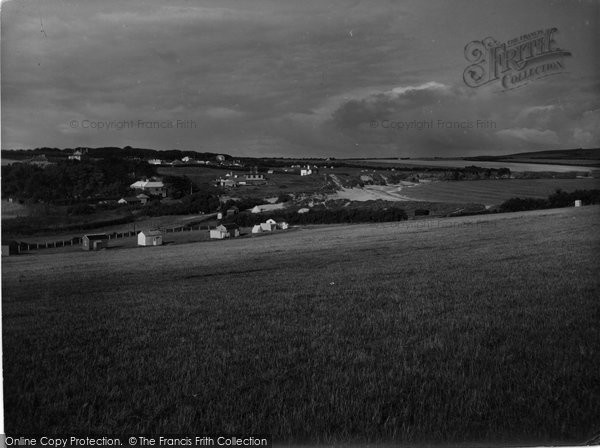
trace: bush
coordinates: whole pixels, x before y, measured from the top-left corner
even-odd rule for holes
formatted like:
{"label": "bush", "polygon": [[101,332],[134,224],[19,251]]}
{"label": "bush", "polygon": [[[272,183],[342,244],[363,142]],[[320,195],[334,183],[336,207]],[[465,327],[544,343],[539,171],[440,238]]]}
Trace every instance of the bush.
{"label": "bush", "polygon": [[499,208],[501,212],[510,212],[531,210],[553,208],[569,207],[574,205],[575,200],[581,200],[583,205],[600,204],[600,190],[596,189],[592,190],[576,190],[570,193],[565,192],[559,189],[545,200],[544,199],[524,198],[512,198],[501,204]]}
{"label": "bush", "polygon": [[293,198],[288,194],[282,194],[278,196],[277,201],[277,202],[282,203],[291,201]]}
{"label": "bush", "polygon": [[69,215],[88,215],[94,213],[95,209],[94,207],[88,204],[78,204],[70,207],[68,207],[67,211]]}
{"label": "bush", "polygon": [[248,227],[255,225],[270,219],[277,221],[285,221],[292,225],[297,224],[322,224],[345,223],[378,222],[383,222],[400,221],[408,219],[406,212],[402,209],[397,208],[381,209],[354,209],[340,208],[338,209],[312,209],[306,213],[300,214],[295,211],[285,210],[280,210],[272,213],[264,214],[241,213],[237,215],[226,217],[225,221],[238,224],[239,226]]}
{"label": "bush", "polygon": [[506,201],[500,205],[500,212],[511,212],[531,210],[541,209],[548,208],[548,201],[543,199],[527,198],[522,199],[517,197],[518,198],[512,198]]}

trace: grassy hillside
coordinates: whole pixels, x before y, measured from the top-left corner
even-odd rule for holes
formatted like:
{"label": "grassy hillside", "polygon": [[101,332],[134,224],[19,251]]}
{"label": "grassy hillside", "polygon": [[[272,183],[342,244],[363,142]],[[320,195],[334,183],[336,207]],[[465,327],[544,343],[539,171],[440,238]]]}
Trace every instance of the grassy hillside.
{"label": "grassy hillside", "polygon": [[544,199],[559,189],[570,192],[576,190],[590,190],[600,188],[600,179],[512,179],[508,180],[491,180],[448,182],[437,182],[404,189],[400,193],[413,200],[460,203],[469,201],[475,203],[480,203],[488,205],[499,204],[513,197],[523,197]]}
{"label": "grassy hillside", "polygon": [[3,259],[3,329],[6,432],[11,433],[115,433],[205,433],[211,431],[270,433],[279,441],[454,441],[535,442],[584,441],[600,428],[599,294],[600,290],[600,208],[586,207],[415,222],[315,227],[263,238],[86,253],[20,256]]}

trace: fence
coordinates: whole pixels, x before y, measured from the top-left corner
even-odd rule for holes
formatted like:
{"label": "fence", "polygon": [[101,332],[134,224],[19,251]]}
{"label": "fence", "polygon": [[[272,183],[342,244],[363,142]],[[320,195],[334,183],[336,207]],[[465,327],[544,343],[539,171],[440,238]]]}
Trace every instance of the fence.
{"label": "fence", "polygon": [[[49,249],[74,246],[80,245],[83,237],[74,237],[70,239],[44,242],[38,243],[32,243],[21,241],[16,242],[18,253],[36,250]],[[164,233],[173,233],[204,230],[209,230],[209,226],[197,224],[195,225],[186,225],[166,228],[164,227],[159,228],[160,231]],[[111,240],[137,236],[142,230],[107,233],[108,239]]]}

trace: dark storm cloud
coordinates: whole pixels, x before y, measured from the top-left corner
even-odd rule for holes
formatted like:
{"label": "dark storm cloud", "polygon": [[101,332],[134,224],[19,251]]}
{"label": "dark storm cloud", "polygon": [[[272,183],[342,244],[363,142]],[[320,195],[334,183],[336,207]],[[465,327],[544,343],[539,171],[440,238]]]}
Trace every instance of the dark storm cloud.
{"label": "dark storm cloud", "polygon": [[[532,2],[525,6],[516,3],[471,2],[311,1],[299,3],[266,0],[193,2],[117,1],[22,0],[2,3],[2,147],[135,145],[144,147],[212,150],[248,155],[389,155],[398,153],[447,155],[492,151],[540,145],[598,145],[598,84],[598,69],[592,46],[598,36],[597,4],[582,2],[580,10],[567,14],[568,2]],[[574,54],[568,62],[569,74],[536,83],[520,92],[494,96],[488,89],[467,89],[461,79],[466,65],[462,49],[468,41],[492,35],[501,40],[547,26],[559,26],[561,44]],[[368,121],[387,117],[416,119],[494,119],[498,129],[466,133],[454,132],[387,133],[368,128]],[[189,129],[133,129],[102,131],[69,127],[70,120],[194,120],[196,127]]]}

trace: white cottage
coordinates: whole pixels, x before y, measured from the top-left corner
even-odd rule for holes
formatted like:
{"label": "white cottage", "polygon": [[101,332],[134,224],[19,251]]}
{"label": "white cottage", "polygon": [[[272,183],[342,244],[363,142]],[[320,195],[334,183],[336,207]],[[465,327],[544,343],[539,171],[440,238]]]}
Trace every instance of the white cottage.
{"label": "white cottage", "polygon": [[263,232],[271,232],[275,227],[276,226],[270,223],[266,222],[265,223],[261,223],[260,226]]}
{"label": "white cottage", "polygon": [[239,227],[235,224],[222,224],[213,229],[210,230],[210,239],[217,239],[234,238],[240,235],[239,231]]}
{"label": "white cottage", "polygon": [[161,231],[157,230],[144,230],[138,234],[138,246],[158,246],[163,244],[163,236]]}

